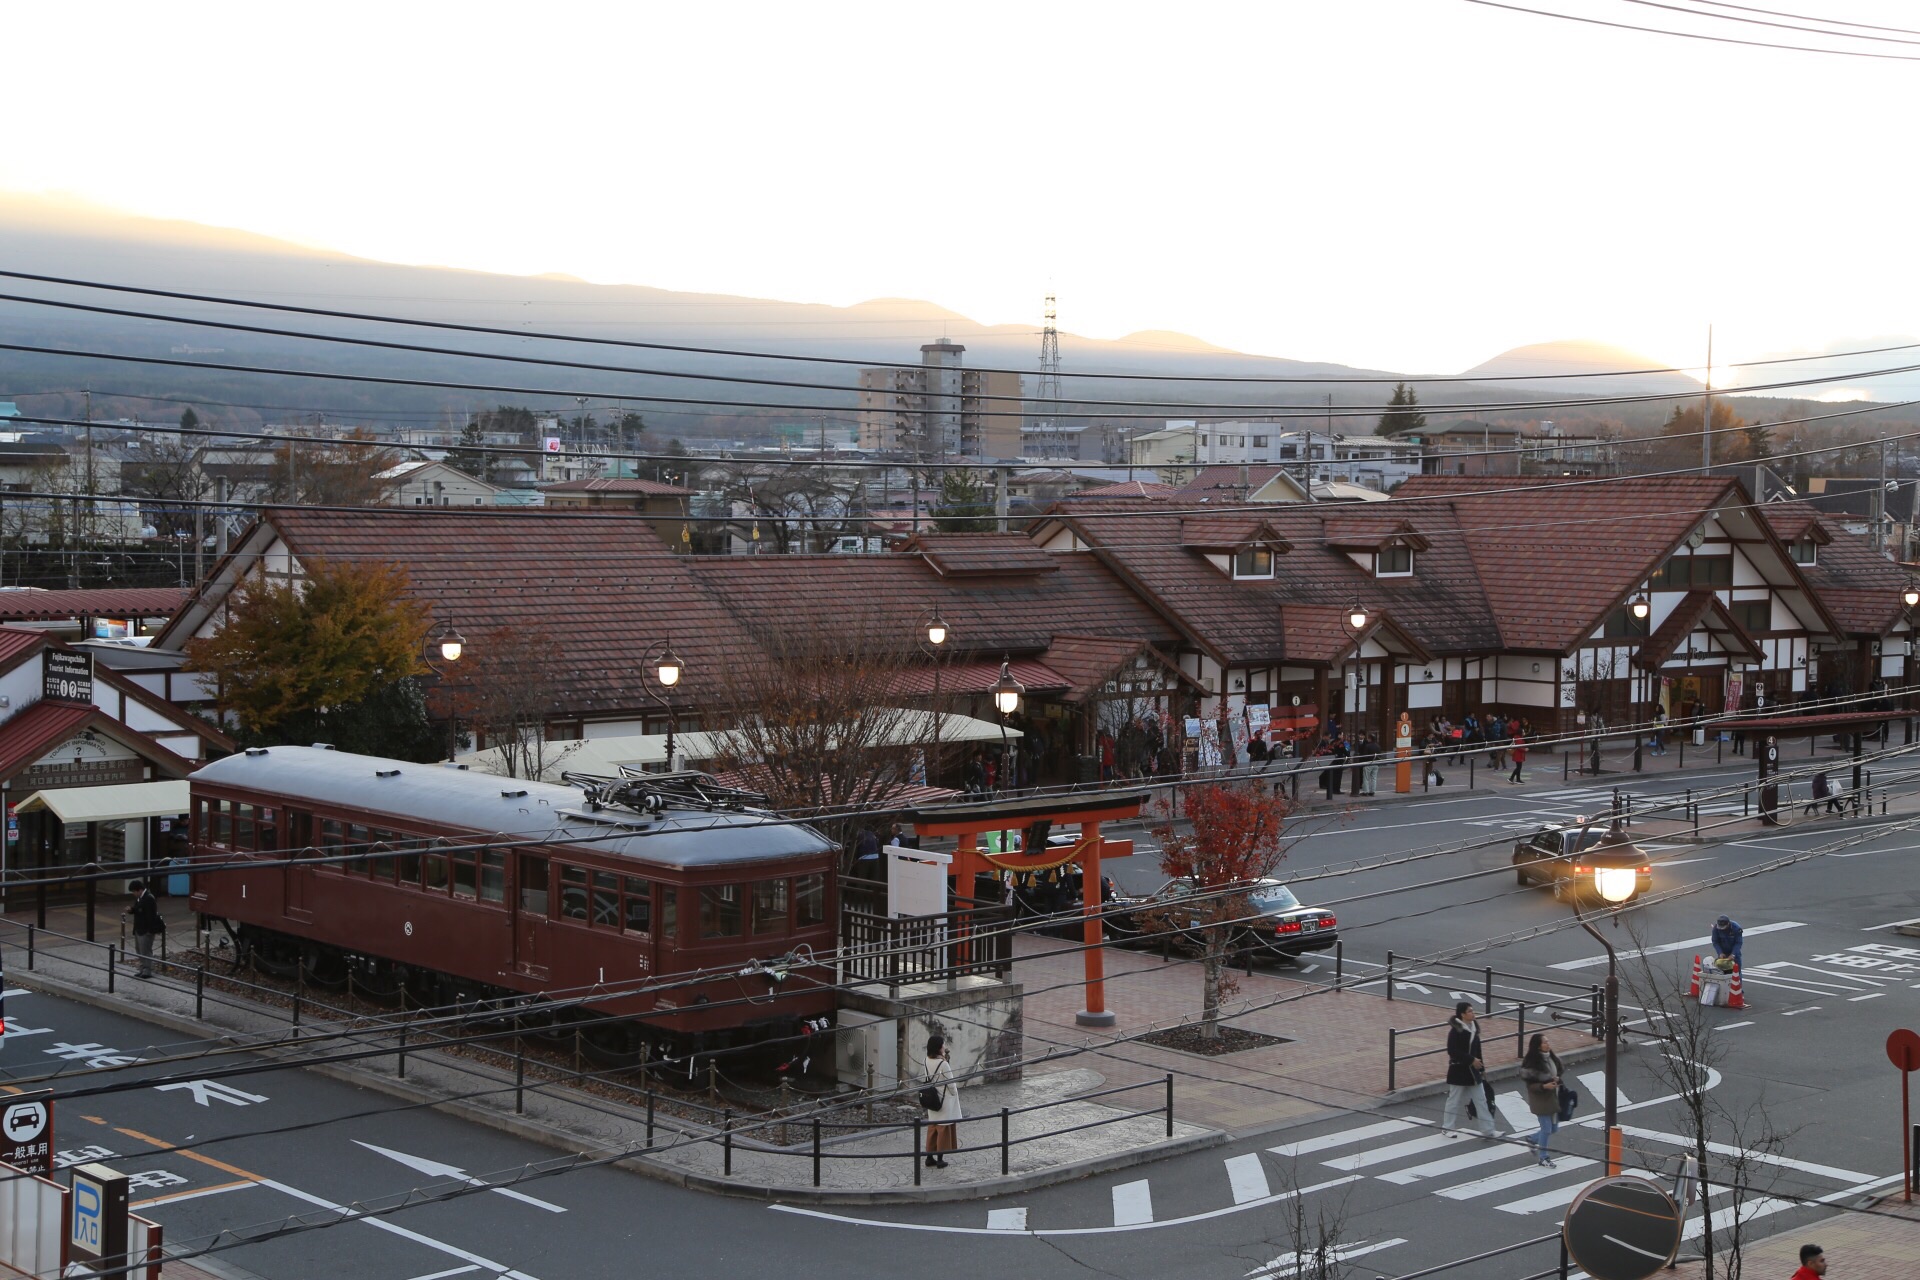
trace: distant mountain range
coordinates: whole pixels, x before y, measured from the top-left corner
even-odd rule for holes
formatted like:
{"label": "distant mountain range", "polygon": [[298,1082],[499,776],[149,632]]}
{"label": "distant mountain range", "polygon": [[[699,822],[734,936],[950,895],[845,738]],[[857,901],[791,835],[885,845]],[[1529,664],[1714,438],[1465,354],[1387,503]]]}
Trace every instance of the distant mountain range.
{"label": "distant mountain range", "polygon": [[[845,418],[854,405],[855,366],[454,333],[0,280],[0,291],[152,313],[161,319],[60,310],[0,300],[0,343],[141,356],[179,363],[138,365],[100,359],[0,351],[0,399],[17,399],[28,412],[70,413],[78,388],[93,390],[97,415],[171,416],[190,403],[205,417],[238,427],[309,417],[426,421],[504,402],[573,413],[577,397],[653,397],[639,408],[668,434],[732,434],[751,419]],[[357,312],[651,343],[875,362],[916,363],[920,344],[945,338],[965,344],[967,365],[1024,370],[1032,392],[1039,333],[1030,325],[981,325],[930,302],[888,298],[840,307],[585,282],[563,275],[507,276],[447,268],[398,266],[199,224],[147,219],[40,198],[0,195],[0,262],[12,270]],[[1355,377],[1394,378],[1395,373],[1239,353],[1178,332],[1146,331],[1111,341],[1061,334],[1065,394],[1087,415],[1142,426],[1209,410],[1114,408],[1104,415],[1093,400],[1198,401],[1218,413],[1252,413],[1325,403],[1385,404],[1391,385],[1342,385]],[[1468,372],[1474,381],[1420,387],[1421,402],[1437,413],[1449,404],[1698,390],[1684,373],[1514,383],[1518,375],[1659,367],[1645,357],[1592,342],[1556,342],[1507,351]],[[181,317],[233,319],[270,328],[615,366],[631,372],[605,372],[336,344],[182,324]],[[1114,383],[1077,377],[1088,372],[1305,379],[1277,384]],[[1644,426],[1666,415],[1664,407],[1595,408],[1599,416]],[[676,373],[820,384],[821,389],[691,379]],[[301,371],[393,378],[391,385],[301,377]],[[217,362],[288,370],[270,377],[211,368]],[[1371,416],[1335,419],[1337,430],[1371,431]],[[1574,418],[1570,412],[1522,410],[1504,416]],[[405,386],[413,381],[474,386]]]}

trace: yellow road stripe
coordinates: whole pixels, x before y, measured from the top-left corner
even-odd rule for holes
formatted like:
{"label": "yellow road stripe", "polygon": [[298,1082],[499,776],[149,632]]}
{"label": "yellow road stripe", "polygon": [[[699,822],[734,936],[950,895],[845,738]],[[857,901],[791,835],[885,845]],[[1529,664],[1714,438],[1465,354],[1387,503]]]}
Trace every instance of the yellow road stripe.
{"label": "yellow road stripe", "polygon": [[182,1198],[202,1196],[231,1189],[259,1185],[254,1179],[241,1179],[208,1187],[190,1189],[132,1202],[128,1207],[136,1209],[155,1205]]}
{"label": "yellow road stripe", "polygon": [[238,1167],[169,1143],[128,1128],[115,1128],[116,1132],[176,1155],[207,1165],[250,1182],[260,1182],[265,1175],[259,1175]]}

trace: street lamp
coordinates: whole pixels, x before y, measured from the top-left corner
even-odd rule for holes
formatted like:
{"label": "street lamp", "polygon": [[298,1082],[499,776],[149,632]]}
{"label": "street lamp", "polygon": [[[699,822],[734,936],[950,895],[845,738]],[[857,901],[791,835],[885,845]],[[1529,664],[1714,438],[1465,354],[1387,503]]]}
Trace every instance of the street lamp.
{"label": "street lamp", "polygon": [[429,641],[430,648],[439,655],[440,662],[436,663],[430,656],[425,663],[439,679],[447,697],[449,737],[448,761],[453,761],[457,754],[457,707],[449,679],[451,666],[459,661],[464,653],[465,639],[454,626],[450,611],[438,631]]}
{"label": "street lamp", "polygon": [[936,605],[923,613],[924,641],[921,646],[931,659],[933,674],[933,723],[932,746],[927,763],[925,782],[933,784],[938,762],[943,714],[941,699],[941,659],[951,631]]}
{"label": "street lamp", "polygon": [[1342,625],[1354,642],[1352,663],[1355,674],[1355,683],[1353,699],[1353,717],[1358,719],[1361,709],[1361,682],[1364,678],[1364,669],[1362,665],[1363,635],[1370,622],[1369,610],[1356,599],[1348,603]]}
{"label": "street lamp", "polygon": [[[1641,695],[1651,677],[1650,673],[1644,671],[1635,676],[1633,721],[1635,730],[1633,768],[1636,773],[1642,772],[1645,728],[1637,719],[1647,699]],[[1631,618],[1636,622],[1645,624],[1651,614],[1651,601],[1644,591],[1632,600],[1628,607]]]}
{"label": "street lamp", "polygon": [[[674,748],[677,723],[670,692],[680,683],[684,670],[684,664],[671,648],[670,641],[660,640],[647,647],[642,658],[642,686],[650,698],[666,709],[668,722],[666,748],[667,771],[672,773],[674,766]],[[665,690],[664,694],[655,690],[655,683]]]}
{"label": "street lamp", "polygon": [[[1611,1177],[1620,1171],[1617,1150],[1619,1013],[1619,984],[1616,949],[1580,912],[1580,884],[1576,881],[1571,896],[1576,920],[1605,949],[1608,967],[1603,1006],[1605,1055],[1604,1078],[1604,1122],[1606,1131],[1608,1172]],[[1629,900],[1637,889],[1641,870],[1647,865],[1646,853],[1632,846],[1617,818],[1611,825],[1603,843],[1579,855],[1581,870],[1591,869],[1594,893],[1610,908],[1617,908]]]}
{"label": "street lamp", "polygon": [[1001,718],[1002,742],[1002,778],[1011,762],[1011,750],[1007,736],[1007,719],[1018,710],[1026,688],[1010,673],[1010,663],[1004,656],[1000,676],[991,688],[993,703]]}

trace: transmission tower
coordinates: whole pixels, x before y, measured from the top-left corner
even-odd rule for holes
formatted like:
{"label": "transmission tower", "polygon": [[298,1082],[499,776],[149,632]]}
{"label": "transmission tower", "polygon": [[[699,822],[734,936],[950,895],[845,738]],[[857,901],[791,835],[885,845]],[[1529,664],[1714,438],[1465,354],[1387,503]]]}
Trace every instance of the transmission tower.
{"label": "transmission tower", "polygon": [[1041,408],[1042,419],[1039,425],[1042,429],[1050,431],[1059,410],[1062,393],[1060,377],[1060,359],[1055,296],[1050,293],[1045,300],[1045,323],[1042,335],[1040,362],[1040,375],[1036,398]]}

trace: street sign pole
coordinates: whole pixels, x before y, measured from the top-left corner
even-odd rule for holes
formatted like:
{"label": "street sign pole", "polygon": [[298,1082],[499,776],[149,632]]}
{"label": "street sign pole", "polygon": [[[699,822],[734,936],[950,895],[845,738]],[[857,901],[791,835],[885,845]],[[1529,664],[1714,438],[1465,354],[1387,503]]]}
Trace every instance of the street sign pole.
{"label": "street sign pole", "polygon": [[1890,1034],[1886,1043],[1886,1051],[1890,1060],[1902,1072],[1902,1117],[1903,1201],[1911,1203],[1913,1192],[1915,1139],[1910,1117],[1910,1074],[1920,1067],[1920,1035],[1909,1029],[1897,1029]]}

